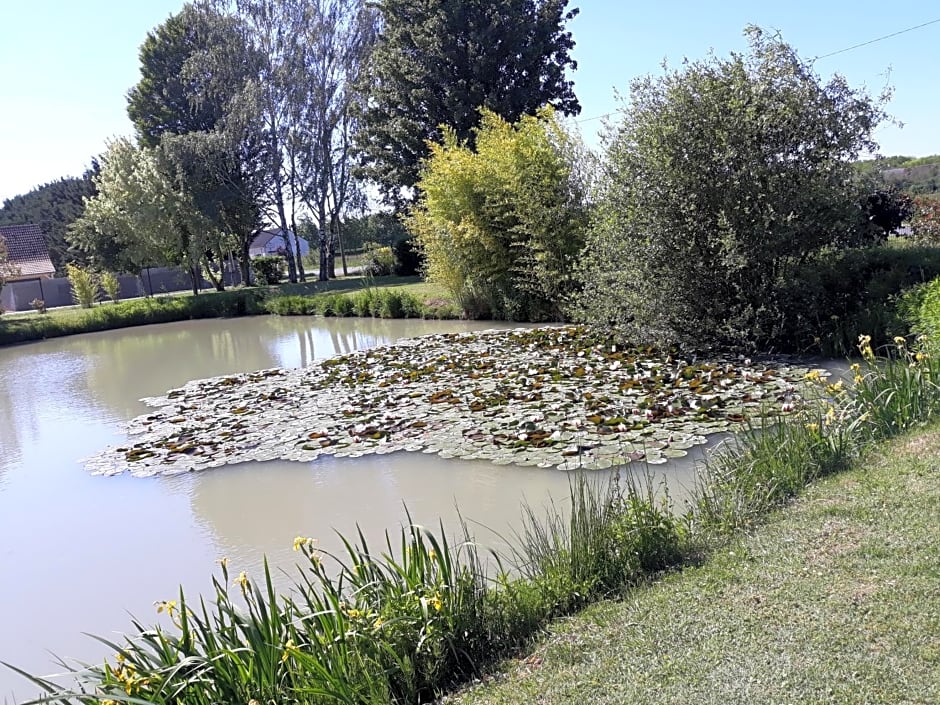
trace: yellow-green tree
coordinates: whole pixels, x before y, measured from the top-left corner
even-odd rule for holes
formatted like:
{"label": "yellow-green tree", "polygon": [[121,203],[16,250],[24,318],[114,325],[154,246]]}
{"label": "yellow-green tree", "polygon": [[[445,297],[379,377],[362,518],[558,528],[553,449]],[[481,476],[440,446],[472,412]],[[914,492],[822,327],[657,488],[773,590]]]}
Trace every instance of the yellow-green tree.
{"label": "yellow-green tree", "polygon": [[593,158],[576,137],[568,133],[549,108],[534,116],[524,116],[514,125],[488,110],[483,110],[480,125],[475,131],[474,149],[459,141],[454,130],[445,127],[443,141],[432,145],[418,184],[419,199],[406,221],[425,256],[427,277],[449,289],[468,315],[523,320],[560,320],[566,300],[576,285],[574,266],[583,244],[588,217],[586,196]]}

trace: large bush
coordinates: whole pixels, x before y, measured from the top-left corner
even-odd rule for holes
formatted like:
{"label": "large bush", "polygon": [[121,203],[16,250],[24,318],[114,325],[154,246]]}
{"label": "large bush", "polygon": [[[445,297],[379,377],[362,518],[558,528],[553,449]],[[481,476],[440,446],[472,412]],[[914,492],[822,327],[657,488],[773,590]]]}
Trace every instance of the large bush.
{"label": "large bush", "polygon": [[284,258],[278,255],[267,255],[253,258],[251,261],[251,268],[257,284],[262,284],[273,285],[278,284],[283,274],[285,261]]}
{"label": "large bush", "polygon": [[513,125],[491,112],[483,111],[480,127],[476,129],[475,148],[459,143],[454,132],[447,129],[442,144],[435,144],[418,185],[420,200],[406,221],[426,258],[427,277],[445,286],[469,315],[524,320],[556,320],[562,317],[562,302],[576,287],[574,268],[587,225],[585,164],[588,157],[578,143],[547,110],[536,117],[526,116]]}
{"label": "large bush", "polygon": [[387,246],[381,246],[376,243],[366,243],[362,267],[365,274],[372,276],[387,276],[392,274],[395,266],[395,257],[392,248]]}
{"label": "large bush", "polygon": [[599,214],[589,242],[582,272],[585,288],[579,313],[591,321],[630,325],[641,336],[696,342],[760,343],[778,337],[784,303],[781,291],[812,254],[832,245],[847,246],[869,236],[857,175],[851,164],[861,151],[874,148],[870,133],[883,117],[880,103],[853,89],[838,75],[825,85],[786,43],[755,28],[748,28],[749,53],[684,63],[680,70],[635,80],[621,123],[608,135],[606,172],[600,196]]}
{"label": "large bush", "polygon": [[413,276],[420,272],[422,265],[422,260],[419,248],[412,237],[405,237],[395,243],[393,249],[395,261],[394,266],[394,273],[398,276]]}
{"label": "large bush", "polygon": [[822,251],[794,269],[793,277],[781,286],[780,318],[776,325],[780,334],[767,342],[775,348],[796,352],[808,351],[830,355],[855,354],[859,335],[869,335],[876,347],[890,342],[894,336],[907,334],[908,326],[900,301],[905,292],[940,275],[940,247],[919,247],[880,246],[867,248]]}

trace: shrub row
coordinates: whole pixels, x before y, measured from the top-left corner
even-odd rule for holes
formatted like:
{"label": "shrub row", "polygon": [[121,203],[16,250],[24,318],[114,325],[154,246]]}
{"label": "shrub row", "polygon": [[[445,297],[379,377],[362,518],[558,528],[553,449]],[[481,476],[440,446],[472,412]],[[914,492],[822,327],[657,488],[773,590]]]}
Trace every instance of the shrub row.
{"label": "shrub row", "polygon": [[279,315],[315,315],[344,317],[351,316],[389,318],[418,318],[451,319],[460,317],[460,311],[456,307],[445,302],[439,303],[424,303],[415,296],[407,292],[385,289],[365,289],[352,293],[325,293],[308,296],[293,295],[272,297],[265,302],[265,311]]}
{"label": "shrub row", "polygon": [[783,317],[778,338],[768,342],[793,353],[794,341],[808,341],[813,351],[828,355],[848,355],[854,352],[859,335],[869,335],[876,347],[891,342],[895,336],[904,334],[907,330],[903,308],[899,305],[904,292],[940,276],[940,248],[915,246],[882,246],[829,252],[807,261],[783,290],[780,308]]}
{"label": "shrub row", "polygon": [[171,322],[182,320],[222,317],[237,317],[264,313],[263,303],[264,291],[257,289],[243,289],[196,296],[165,297],[138,299],[73,311],[57,312],[40,316],[6,317],[0,320],[0,345],[140,325]]}

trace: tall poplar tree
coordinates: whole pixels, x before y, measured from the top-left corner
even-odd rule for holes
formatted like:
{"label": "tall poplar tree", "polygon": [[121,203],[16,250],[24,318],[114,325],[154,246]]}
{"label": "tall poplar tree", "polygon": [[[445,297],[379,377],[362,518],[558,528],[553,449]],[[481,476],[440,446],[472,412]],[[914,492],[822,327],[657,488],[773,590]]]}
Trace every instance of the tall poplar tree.
{"label": "tall poplar tree", "polygon": [[377,4],[383,28],[360,86],[365,96],[362,112],[362,124],[356,139],[364,176],[378,184],[386,201],[399,206],[408,199],[401,187],[413,187],[418,179],[421,160],[429,155],[428,142],[442,139],[441,124],[452,128],[458,141],[471,140],[480,121],[479,108],[484,107],[512,123],[548,104],[565,115],[579,114],[580,106],[565,71],[577,69],[570,53],[575,43],[565,24],[577,15],[578,9],[567,10],[568,0],[380,0]]}

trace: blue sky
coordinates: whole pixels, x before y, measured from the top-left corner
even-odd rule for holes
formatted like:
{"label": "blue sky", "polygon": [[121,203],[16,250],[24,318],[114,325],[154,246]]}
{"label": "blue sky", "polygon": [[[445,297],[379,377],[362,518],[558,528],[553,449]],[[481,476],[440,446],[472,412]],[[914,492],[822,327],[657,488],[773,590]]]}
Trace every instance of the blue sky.
{"label": "blue sky", "polygon": [[[0,201],[62,176],[80,174],[110,138],[132,131],[125,112],[125,93],[138,79],[137,49],[148,31],[182,6],[182,0],[83,0],[0,0]],[[776,30],[807,59],[825,54],[940,18],[940,4],[933,0],[899,0],[889,3],[866,0],[750,0],[634,2],[623,0],[583,0],[570,3],[582,10],[570,26],[577,43],[575,85],[583,107],[580,126],[587,141],[594,146],[603,121],[589,119],[618,109],[615,88],[626,96],[631,79],[641,74],[660,74],[664,58],[676,67],[684,57],[700,59],[713,50],[719,57],[746,47],[741,31],[749,23]],[[863,86],[878,94],[889,76],[896,93],[888,109],[905,127],[883,126],[876,134],[884,154],[928,155],[940,152],[940,23],[817,61],[816,69],[823,77],[842,72],[853,86]]]}

